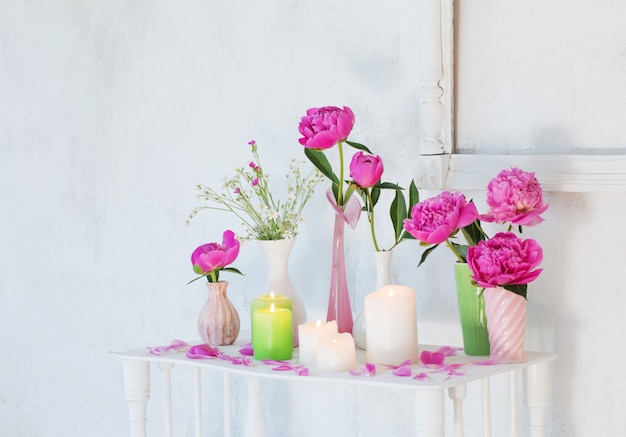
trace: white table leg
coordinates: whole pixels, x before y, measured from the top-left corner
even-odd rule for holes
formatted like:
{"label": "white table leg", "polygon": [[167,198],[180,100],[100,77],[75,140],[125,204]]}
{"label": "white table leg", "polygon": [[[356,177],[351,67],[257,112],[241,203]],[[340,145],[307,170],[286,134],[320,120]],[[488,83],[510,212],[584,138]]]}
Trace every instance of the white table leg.
{"label": "white table leg", "polygon": [[456,437],[463,437],[464,433],[463,410],[463,402],[467,395],[466,385],[464,384],[457,386],[449,388],[449,397],[453,400],[454,408],[454,422]]}
{"label": "white table leg", "polygon": [[123,372],[124,394],[126,400],[128,404],[129,410],[130,437],[147,437],[146,424],[146,410],[147,402],[150,396],[150,363],[146,361],[134,360],[127,359],[123,361]]}
{"label": "white table leg", "polygon": [[444,391],[439,389],[434,389],[430,390],[416,390],[416,396],[415,411],[417,420],[416,425],[417,437],[444,437]]}
{"label": "white table leg", "polygon": [[194,414],[195,424],[195,437],[202,437],[202,382],[201,367],[194,367],[194,402],[195,410]]}
{"label": "white table leg", "polygon": [[244,425],[244,437],[267,437],[266,424],[262,408],[260,378],[252,376],[247,376],[247,383],[248,390],[247,397],[247,410]]}
{"label": "white table leg", "polygon": [[223,378],[224,408],[224,437],[232,437],[232,411],[231,388],[231,382],[230,373],[228,370],[224,370],[223,374]]}
{"label": "white table leg", "polygon": [[510,437],[518,437],[518,417],[519,413],[518,404],[517,376],[518,371],[514,369],[514,371],[509,372],[509,376],[510,414]]}
{"label": "white table leg", "polygon": [[166,437],[173,437],[172,407],[171,394],[171,370],[174,366],[174,363],[160,362],[158,367],[163,373],[163,390],[164,412],[164,431]]}
{"label": "white table leg", "polygon": [[526,399],[530,415],[530,428],[532,437],[546,437],[546,411],[550,401],[551,393],[551,386],[550,363],[545,362],[533,365],[525,369],[526,395]]}
{"label": "white table leg", "polygon": [[484,437],[491,437],[491,400],[490,381],[489,377],[481,379],[482,393],[483,422]]}

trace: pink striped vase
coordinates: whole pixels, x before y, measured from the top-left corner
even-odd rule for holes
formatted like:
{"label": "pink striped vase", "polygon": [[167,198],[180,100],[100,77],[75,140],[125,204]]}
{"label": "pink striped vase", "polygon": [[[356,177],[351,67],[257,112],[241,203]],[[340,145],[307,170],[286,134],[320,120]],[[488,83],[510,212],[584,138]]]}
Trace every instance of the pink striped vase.
{"label": "pink striped vase", "polygon": [[524,347],[526,322],[526,299],[519,295],[500,287],[485,288],[484,292],[485,302],[485,309],[490,346],[490,359],[499,363],[512,363],[523,362],[527,360]]}

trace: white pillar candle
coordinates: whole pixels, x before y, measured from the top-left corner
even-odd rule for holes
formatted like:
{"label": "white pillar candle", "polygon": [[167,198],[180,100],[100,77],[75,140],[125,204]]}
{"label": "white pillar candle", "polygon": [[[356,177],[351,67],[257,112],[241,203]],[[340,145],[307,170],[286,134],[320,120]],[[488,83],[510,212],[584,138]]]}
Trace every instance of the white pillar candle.
{"label": "white pillar candle", "polygon": [[338,333],[338,326],[335,320],[324,323],[319,320],[316,322],[309,322],[298,326],[299,338],[298,355],[299,353],[299,363],[306,365],[316,365],[315,360],[316,350],[319,340],[323,337],[329,334],[334,334]]}
{"label": "white pillar candle", "polygon": [[387,285],[372,293],[366,295],[364,308],[366,323],[366,354],[367,362],[392,365],[398,365],[408,359],[413,363],[418,362],[417,320],[415,291],[410,287],[398,285]]}
{"label": "white pillar candle", "polygon": [[324,335],[319,341],[316,350],[315,360],[317,369],[330,372],[339,372],[351,370],[356,367],[356,349],[353,337],[350,333],[337,333]]}

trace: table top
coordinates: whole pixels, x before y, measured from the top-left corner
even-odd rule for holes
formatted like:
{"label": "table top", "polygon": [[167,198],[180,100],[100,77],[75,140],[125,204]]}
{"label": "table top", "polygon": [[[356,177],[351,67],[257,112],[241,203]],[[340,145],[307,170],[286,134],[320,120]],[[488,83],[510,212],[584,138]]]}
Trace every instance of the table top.
{"label": "table top", "polygon": [[[357,348],[357,368],[352,372],[327,372],[318,370],[315,366],[307,366],[308,375],[300,375],[302,368],[298,361],[298,348],[295,349],[292,360],[267,364],[263,362],[241,354],[240,349],[249,342],[248,337],[241,336],[234,344],[216,348],[223,354],[221,358],[191,359],[186,356],[186,350],[170,351],[160,355],[151,354],[147,348],[111,353],[122,359],[155,362],[162,362],[216,369],[249,376],[277,379],[317,382],[326,381],[364,385],[387,386],[420,390],[449,388],[487,377],[508,372],[557,359],[557,353],[527,351],[527,361],[513,364],[488,364],[487,357],[466,356],[461,349],[455,351],[454,355],[446,356],[443,365],[417,363],[403,367],[400,371],[388,366],[377,364],[373,375],[366,367],[366,352]],[[441,350],[441,346],[431,345],[419,345],[419,352]]]}

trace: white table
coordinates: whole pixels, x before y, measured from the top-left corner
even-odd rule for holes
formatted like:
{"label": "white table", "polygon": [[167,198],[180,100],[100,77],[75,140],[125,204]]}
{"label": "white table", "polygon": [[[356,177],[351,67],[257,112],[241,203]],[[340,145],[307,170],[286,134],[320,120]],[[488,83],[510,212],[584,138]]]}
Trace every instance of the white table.
{"label": "white table", "polygon": [[[374,376],[354,376],[347,372],[323,373],[310,366],[308,376],[299,376],[295,371],[274,371],[271,366],[253,360],[253,366],[235,365],[229,361],[215,358],[211,359],[195,360],[187,358],[184,351],[172,352],[158,356],[152,355],[144,348],[115,354],[123,361],[125,399],[128,403],[130,415],[130,437],[146,437],[146,407],[150,394],[150,363],[157,363],[164,376],[165,415],[164,420],[165,436],[172,436],[170,371],[175,365],[190,366],[195,369],[195,436],[202,436],[200,369],[209,368],[223,372],[224,382],[224,422],[225,436],[232,436],[232,430],[230,374],[241,374],[246,378],[248,390],[244,428],[246,436],[262,437],[267,435],[263,412],[260,386],[262,380],[268,378],[305,383],[328,381],[335,383],[366,385],[412,390],[415,395],[415,415],[417,435],[421,437],[444,437],[444,403],[446,390],[454,405],[454,420],[456,437],[463,436],[463,401],[466,396],[466,383],[479,380],[482,384],[483,420],[484,436],[491,436],[490,399],[490,378],[497,375],[508,373],[510,378],[511,424],[511,436],[517,436],[517,373],[524,372],[526,402],[529,408],[530,435],[534,437],[546,436],[546,412],[551,396],[550,363],[558,357],[555,353],[539,352],[527,352],[528,362],[502,365],[480,365],[471,363],[483,358],[466,356],[460,351],[456,355],[446,357],[445,364],[464,364],[459,369],[463,374],[448,375],[441,372],[429,373],[429,381],[394,375],[391,369],[378,365]],[[246,339],[240,339],[234,345],[219,347],[220,351],[231,356],[240,356],[239,349]],[[357,367],[362,369],[365,362],[365,352],[357,349]],[[418,363],[410,367],[414,374],[432,371]],[[419,350],[437,350],[438,346],[421,345]],[[292,362],[297,365],[297,348]]]}

